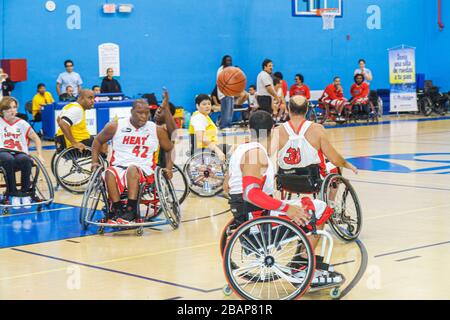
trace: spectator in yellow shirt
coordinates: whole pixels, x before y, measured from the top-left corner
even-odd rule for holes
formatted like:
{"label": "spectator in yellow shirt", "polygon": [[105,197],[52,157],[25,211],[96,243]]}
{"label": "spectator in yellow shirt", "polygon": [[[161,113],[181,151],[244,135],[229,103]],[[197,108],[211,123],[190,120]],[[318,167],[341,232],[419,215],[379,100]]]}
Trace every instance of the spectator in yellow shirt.
{"label": "spectator in yellow shirt", "polygon": [[41,119],[41,115],[42,107],[48,104],[50,104],[54,102],[54,100],[50,92],[47,92],[46,89],[45,84],[41,83],[37,85],[37,94],[33,97],[32,102],[32,111],[33,119],[38,121]]}

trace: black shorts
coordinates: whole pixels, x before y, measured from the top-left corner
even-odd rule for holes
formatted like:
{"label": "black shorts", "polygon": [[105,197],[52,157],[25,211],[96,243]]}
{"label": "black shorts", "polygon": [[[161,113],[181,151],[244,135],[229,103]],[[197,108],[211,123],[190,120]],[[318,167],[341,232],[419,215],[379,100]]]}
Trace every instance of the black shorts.
{"label": "black shorts", "polygon": [[258,110],[262,110],[267,112],[271,114],[273,113],[272,104],[272,96],[257,96],[258,108]]}
{"label": "black shorts", "polygon": [[237,226],[242,224],[249,219],[249,213],[260,211],[264,212],[267,216],[269,213],[263,209],[252,204],[244,200],[242,194],[231,194],[229,202],[230,208],[235,220],[235,223]]}
{"label": "black shorts", "polygon": [[[54,143],[55,141],[56,151],[58,153],[59,153],[66,149],[66,145],[64,137],[64,135],[59,135],[61,136],[55,136]],[[89,139],[82,140],[81,143],[82,143],[86,146],[92,147],[95,136],[93,136],[91,135]]]}

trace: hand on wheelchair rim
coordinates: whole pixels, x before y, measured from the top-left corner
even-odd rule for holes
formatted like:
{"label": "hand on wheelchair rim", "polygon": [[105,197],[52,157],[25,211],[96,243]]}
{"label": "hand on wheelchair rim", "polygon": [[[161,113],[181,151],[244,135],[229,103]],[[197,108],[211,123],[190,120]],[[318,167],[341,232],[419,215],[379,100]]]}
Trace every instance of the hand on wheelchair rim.
{"label": "hand on wheelchair rim", "polygon": [[91,166],[91,172],[93,172],[98,168],[102,166],[99,162],[95,163],[92,163]]}
{"label": "hand on wheelchair rim", "polygon": [[170,170],[166,168],[161,169],[163,170],[163,174],[165,175],[167,179],[171,180],[173,177],[173,170],[174,169]]}
{"label": "hand on wheelchair rim", "polygon": [[83,143],[79,142],[75,142],[77,143],[73,144],[73,147],[81,151],[83,151],[87,148],[86,147]]}

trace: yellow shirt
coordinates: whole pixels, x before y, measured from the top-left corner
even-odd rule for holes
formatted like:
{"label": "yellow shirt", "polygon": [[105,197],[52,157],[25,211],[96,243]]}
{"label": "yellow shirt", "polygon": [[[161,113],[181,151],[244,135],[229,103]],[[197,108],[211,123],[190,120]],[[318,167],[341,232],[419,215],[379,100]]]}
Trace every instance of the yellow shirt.
{"label": "yellow shirt", "polygon": [[[212,142],[218,143],[218,135],[217,137],[218,132],[217,128],[215,124],[210,117],[202,114],[198,110],[192,114],[190,119],[189,134],[195,134],[196,131],[205,131],[206,137]],[[197,148],[207,148],[207,145],[198,139],[197,140]]]}
{"label": "yellow shirt", "polygon": [[32,102],[32,115],[34,116],[40,111],[41,111],[42,106],[49,104],[54,103],[54,100],[50,92],[44,92],[44,93],[43,97],[40,93],[38,93],[33,97]]}
{"label": "yellow shirt", "polygon": [[[80,104],[76,102],[72,102],[63,107],[61,114],[58,116],[61,118],[66,116],[73,122],[70,128],[75,141],[79,142],[90,138],[90,134],[87,128],[86,117],[86,112]],[[69,140],[65,136],[65,142],[67,148],[72,146]],[[63,135],[61,128],[58,128],[56,135],[59,136]],[[70,110],[74,108],[78,109]]]}

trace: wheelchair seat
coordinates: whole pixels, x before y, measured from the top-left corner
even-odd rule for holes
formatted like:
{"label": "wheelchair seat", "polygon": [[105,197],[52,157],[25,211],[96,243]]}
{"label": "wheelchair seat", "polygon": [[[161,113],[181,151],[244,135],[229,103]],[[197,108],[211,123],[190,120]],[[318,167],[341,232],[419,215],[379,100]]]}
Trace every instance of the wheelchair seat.
{"label": "wheelchair seat", "polygon": [[299,168],[287,170],[280,169],[277,176],[277,189],[285,192],[292,193],[318,193],[320,190],[322,184],[322,180],[320,174],[320,169],[318,165],[313,165],[303,168]]}

